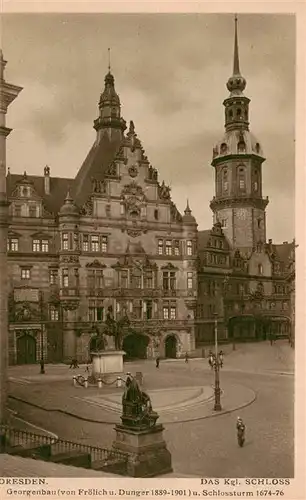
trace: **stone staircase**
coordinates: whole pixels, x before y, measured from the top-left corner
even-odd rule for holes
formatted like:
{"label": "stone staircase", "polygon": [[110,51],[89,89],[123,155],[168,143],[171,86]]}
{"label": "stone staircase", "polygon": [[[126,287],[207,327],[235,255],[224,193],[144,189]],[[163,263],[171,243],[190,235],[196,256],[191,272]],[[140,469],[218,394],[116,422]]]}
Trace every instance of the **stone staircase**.
{"label": "stone staircase", "polygon": [[0,426],[1,445],[0,449],[1,453],[24,457],[77,467],[121,475],[126,475],[127,467],[127,455],[121,452],[83,444],[66,440],[35,433],[6,426]]}

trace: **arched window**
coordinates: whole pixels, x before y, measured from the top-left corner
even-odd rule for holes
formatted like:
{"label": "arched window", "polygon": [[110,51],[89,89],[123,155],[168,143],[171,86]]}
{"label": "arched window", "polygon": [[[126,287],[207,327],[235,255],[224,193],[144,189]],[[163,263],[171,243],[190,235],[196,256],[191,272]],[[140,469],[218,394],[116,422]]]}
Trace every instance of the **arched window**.
{"label": "arched window", "polygon": [[238,153],[244,153],[246,150],[246,145],[244,141],[245,140],[240,140],[238,143],[237,147],[238,151]]}
{"label": "arched window", "polygon": [[222,191],[223,193],[227,193],[228,191],[228,173],[227,169],[223,169],[222,176]]}
{"label": "arched window", "polygon": [[259,229],[261,228],[262,224],[262,220],[263,219],[259,218],[257,220],[257,225]]}
{"label": "arched window", "polygon": [[258,266],[258,275],[262,275],[263,273],[263,267],[261,263],[259,263]]}
{"label": "arched window", "polygon": [[238,172],[238,181],[239,189],[243,191],[244,191],[246,186],[245,185],[245,171],[244,167],[239,167]]}
{"label": "arched window", "polygon": [[256,193],[258,191],[259,183],[258,171],[256,170],[254,170],[253,184],[253,188]]}
{"label": "arched window", "polygon": [[227,147],[226,143],[222,143],[220,147],[220,150],[221,154],[225,154],[227,151]]}

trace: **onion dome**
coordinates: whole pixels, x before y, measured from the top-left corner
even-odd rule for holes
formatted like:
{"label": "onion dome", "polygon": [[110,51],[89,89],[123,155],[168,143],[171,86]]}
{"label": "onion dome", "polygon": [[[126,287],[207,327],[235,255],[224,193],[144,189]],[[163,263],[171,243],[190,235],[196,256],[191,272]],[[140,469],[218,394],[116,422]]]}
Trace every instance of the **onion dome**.
{"label": "onion dome", "polygon": [[197,225],[196,219],[195,218],[192,214],[192,212],[189,206],[189,202],[187,199],[187,204],[185,209],[184,211],[184,215],[182,218],[183,225],[184,224]]}
{"label": "onion dome", "polygon": [[100,97],[99,106],[102,107],[106,105],[109,106],[120,106],[120,100],[118,95],[115,90],[115,86],[114,77],[111,73],[110,70],[105,77],[105,87]]}
{"label": "onion dome", "polygon": [[64,203],[60,209],[59,214],[61,216],[79,216],[79,210],[77,206],[75,204],[70,194],[70,190],[68,188],[68,190]]}

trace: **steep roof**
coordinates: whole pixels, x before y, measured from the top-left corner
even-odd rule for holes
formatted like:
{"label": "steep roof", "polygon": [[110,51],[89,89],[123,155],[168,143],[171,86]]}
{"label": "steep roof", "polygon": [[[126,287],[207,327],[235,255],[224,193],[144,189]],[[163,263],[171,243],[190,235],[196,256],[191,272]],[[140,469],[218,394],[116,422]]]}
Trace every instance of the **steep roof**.
{"label": "steep roof", "polygon": [[278,259],[282,262],[286,264],[289,263],[290,258],[292,250],[296,247],[295,246],[294,240],[293,242],[280,244],[272,244],[273,252]]}
{"label": "steep roof", "polygon": [[[32,183],[34,188],[36,192],[44,201],[44,205],[47,211],[54,214],[57,214],[64,202],[69,186],[71,186],[74,180],[70,178],[66,178],[50,177],[50,195],[45,194],[44,187],[44,176],[39,176],[27,175],[27,179]],[[24,179],[24,174],[8,174],[6,179],[7,185],[7,192],[9,198],[15,189],[18,183]]]}
{"label": "steep roof", "polygon": [[96,178],[102,180],[110,163],[114,160],[115,156],[119,149],[122,142],[122,139],[118,136],[116,136],[110,140],[108,134],[103,134],[103,135],[99,142],[94,143],[76,176],[71,190],[71,194],[76,204],[80,207],[84,204],[88,196],[92,190],[91,179]]}

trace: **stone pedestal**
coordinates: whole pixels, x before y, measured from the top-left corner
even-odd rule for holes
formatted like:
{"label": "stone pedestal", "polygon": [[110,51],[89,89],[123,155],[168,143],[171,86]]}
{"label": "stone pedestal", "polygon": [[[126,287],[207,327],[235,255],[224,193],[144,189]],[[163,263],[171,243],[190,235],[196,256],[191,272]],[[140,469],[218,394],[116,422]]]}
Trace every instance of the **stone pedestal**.
{"label": "stone pedestal", "polygon": [[158,476],[167,473],[172,472],[171,455],[163,438],[163,433],[164,427],[160,424],[145,428],[137,427],[132,428],[124,425],[116,425],[115,429],[116,433],[116,438],[113,444],[113,448],[126,453],[129,455],[127,467],[127,472],[128,476],[142,478]]}
{"label": "stone pedestal", "polygon": [[123,374],[123,357],[126,353],[124,351],[112,350],[107,351],[93,352],[90,353],[92,359],[92,375],[94,379],[100,378],[103,380],[115,380],[119,374]]}

